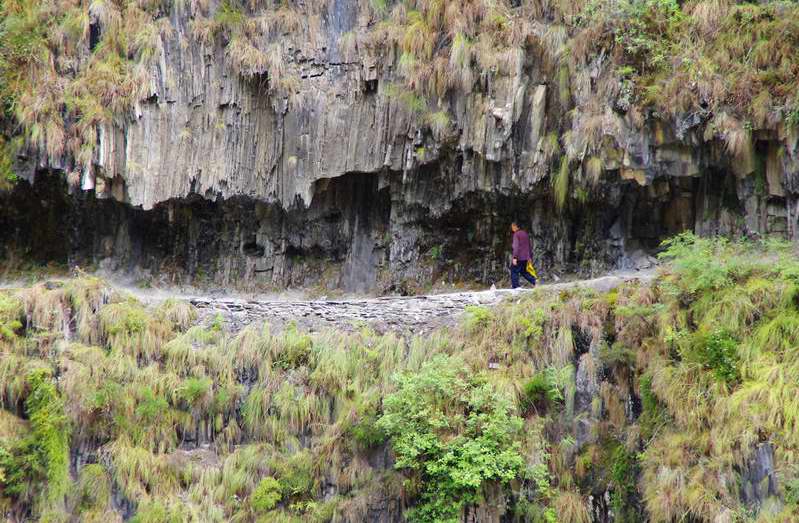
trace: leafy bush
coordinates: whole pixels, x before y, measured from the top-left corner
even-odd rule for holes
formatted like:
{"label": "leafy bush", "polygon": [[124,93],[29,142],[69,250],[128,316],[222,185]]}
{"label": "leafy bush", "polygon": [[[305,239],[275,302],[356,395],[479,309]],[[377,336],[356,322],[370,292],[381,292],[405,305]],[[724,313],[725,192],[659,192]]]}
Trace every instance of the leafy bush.
{"label": "leafy bush", "polygon": [[671,55],[671,48],[673,41],[669,37],[674,35],[675,31],[685,18],[679,4],[676,0],[624,0],[618,3],[620,28],[615,34],[616,43],[622,46],[629,58],[633,60],[633,64],[640,71],[646,68],[657,69],[666,66]]}
{"label": "leafy bush", "polygon": [[299,498],[306,497],[312,494],[315,484],[314,476],[312,471],[313,465],[312,457],[310,453],[306,451],[302,451],[280,459],[272,465],[279,482],[283,498]]}
{"label": "leafy bush", "polygon": [[384,400],[384,414],[378,423],[389,436],[397,458],[396,467],[411,473],[419,480],[419,498],[416,506],[407,514],[410,521],[456,521],[465,505],[475,503],[482,488],[489,482],[505,483],[517,477],[524,463],[519,451],[519,437],[523,420],[512,414],[513,406],[511,399],[495,390],[482,376],[474,373],[458,358],[440,355],[425,363],[417,374],[402,374],[397,377],[398,390]]}
{"label": "leafy bush", "polygon": [[681,355],[689,361],[695,362],[712,371],[717,380],[732,384],[738,381],[740,377],[738,368],[739,364],[738,343],[729,333],[723,330],[715,330],[709,334],[697,333],[692,343],[688,345],[687,349],[681,351]]}
{"label": "leafy bush", "polygon": [[30,421],[31,431],[29,435],[0,450],[0,468],[3,472],[4,479],[0,480],[3,494],[14,499],[29,501],[29,497],[40,492],[46,492],[45,501],[56,507],[63,503],[69,484],[69,425],[65,415],[63,401],[50,378],[49,372],[44,369],[37,369],[29,373],[26,377],[30,392],[25,402],[26,413]]}
{"label": "leafy bush", "polygon": [[20,319],[22,315],[22,305],[19,299],[4,294],[0,294],[0,339],[10,340],[16,337],[16,333],[22,326]]}
{"label": "leafy bush", "polygon": [[728,258],[724,255],[729,245],[728,241],[721,239],[700,238],[688,231],[663,242],[661,246],[665,249],[658,257],[671,262],[671,268],[676,276],[671,282],[679,290],[692,294],[703,291],[721,288],[731,283],[731,269]]}
{"label": "leafy bush", "polygon": [[312,345],[312,340],[310,336],[300,333],[295,324],[291,323],[283,334],[275,360],[275,364],[282,368],[286,369],[299,367],[307,364]]}
{"label": "leafy bush", "polygon": [[738,368],[739,363],[738,348],[738,343],[726,331],[714,331],[707,339],[705,346],[706,366],[713,370],[714,374],[718,380],[733,383],[740,379]]}
{"label": "leafy bush", "polygon": [[267,512],[273,509],[282,498],[281,487],[280,483],[274,478],[270,476],[261,480],[258,484],[255,490],[250,497],[250,504],[255,513],[260,514]]}
{"label": "leafy bush", "polygon": [[199,378],[193,377],[185,380],[182,386],[176,391],[177,395],[189,405],[194,405],[201,399],[206,397],[210,394],[213,384],[212,380],[209,378]]}
{"label": "leafy bush", "polygon": [[385,442],[386,436],[384,432],[378,424],[378,418],[376,413],[369,412],[361,415],[357,422],[351,427],[350,432],[352,436],[361,448],[373,448]]}

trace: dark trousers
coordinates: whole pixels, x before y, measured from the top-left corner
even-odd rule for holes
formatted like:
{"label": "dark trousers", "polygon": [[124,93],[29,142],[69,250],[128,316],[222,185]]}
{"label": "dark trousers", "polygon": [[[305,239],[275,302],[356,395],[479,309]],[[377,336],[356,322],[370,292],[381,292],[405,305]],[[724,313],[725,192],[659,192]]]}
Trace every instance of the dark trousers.
{"label": "dark trousers", "polygon": [[512,288],[519,288],[519,278],[520,274],[523,277],[534,286],[536,285],[536,278],[527,272],[526,269],[527,260],[518,260],[515,266],[511,264],[510,268]]}

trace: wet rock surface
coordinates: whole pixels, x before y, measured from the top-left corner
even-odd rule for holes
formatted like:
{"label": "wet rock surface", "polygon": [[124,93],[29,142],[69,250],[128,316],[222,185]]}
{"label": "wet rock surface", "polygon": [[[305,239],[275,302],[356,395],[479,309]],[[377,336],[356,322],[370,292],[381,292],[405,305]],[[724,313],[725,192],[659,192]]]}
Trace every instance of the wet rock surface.
{"label": "wet rock surface", "polygon": [[769,498],[777,500],[779,493],[775,468],[774,448],[771,443],[765,442],[757,446],[749,459],[745,464],[742,471],[741,498],[748,504],[759,508]]}

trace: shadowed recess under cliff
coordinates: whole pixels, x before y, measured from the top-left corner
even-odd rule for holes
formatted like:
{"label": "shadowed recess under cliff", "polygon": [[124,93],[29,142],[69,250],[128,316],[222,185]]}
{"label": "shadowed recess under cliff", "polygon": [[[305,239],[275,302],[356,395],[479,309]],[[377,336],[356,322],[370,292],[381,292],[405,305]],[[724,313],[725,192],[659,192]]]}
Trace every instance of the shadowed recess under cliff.
{"label": "shadowed recess under cliff", "polygon": [[149,212],[83,192],[68,194],[60,173],[40,172],[33,186],[23,181],[3,197],[0,218],[1,255],[8,266],[29,261],[75,265],[131,273],[144,280],[158,278],[165,283],[187,283],[273,287],[315,287],[350,291],[414,293],[435,283],[473,283],[481,285],[504,282],[509,244],[508,224],[517,218],[530,228],[535,262],[544,275],[571,273],[590,275],[643,263],[663,238],[687,229],[703,234],[788,233],[783,201],[761,193],[752,181],[718,173],[701,177],[663,178],[648,186],[617,179],[599,187],[591,201],[557,210],[547,185],[524,193],[495,186],[490,190],[466,190],[453,161],[426,166],[410,181],[400,173],[355,173],[315,182],[310,206],[295,204],[290,209],[244,197],[212,200],[196,195],[160,204]]}

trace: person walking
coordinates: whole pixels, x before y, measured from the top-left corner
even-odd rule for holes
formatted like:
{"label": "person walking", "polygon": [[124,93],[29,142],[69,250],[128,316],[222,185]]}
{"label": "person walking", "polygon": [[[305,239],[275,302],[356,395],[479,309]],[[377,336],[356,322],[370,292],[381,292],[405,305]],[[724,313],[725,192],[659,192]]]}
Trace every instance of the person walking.
{"label": "person walking", "polygon": [[511,223],[511,230],[513,234],[512,247],[512,263],[510,268],[511,276],[511,284],[514,289],[519,287],[519,276],[522,276],[535,287],[537,281],[535,275],[528,270],[528,263],[532,260],[529,236],[527,232],[520,228],[519,223],[515,221]]}

